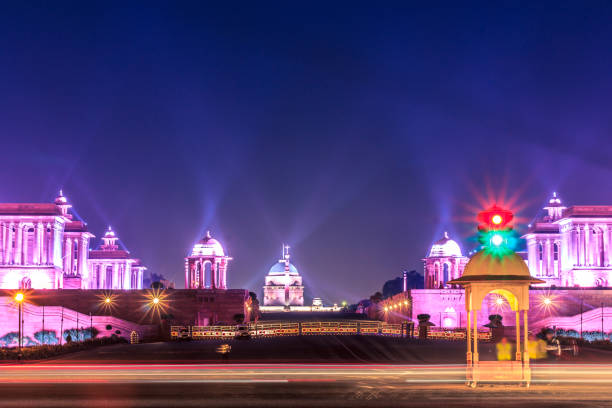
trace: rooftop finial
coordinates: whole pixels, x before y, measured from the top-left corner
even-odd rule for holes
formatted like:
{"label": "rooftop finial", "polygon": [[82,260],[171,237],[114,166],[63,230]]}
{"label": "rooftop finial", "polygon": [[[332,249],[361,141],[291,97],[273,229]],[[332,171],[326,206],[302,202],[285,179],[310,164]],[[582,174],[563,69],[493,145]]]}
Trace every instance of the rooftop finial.
{"label": "rooftop finial", "polygon": [[449,239],[449,236],[447,231],[445,231],[443,236],[445,239]]}
{"label": "rooftop finial", "polygon": [[209,229],[208,231],[207,229],[205,237],[207,239],[211,239],[212,237]]}

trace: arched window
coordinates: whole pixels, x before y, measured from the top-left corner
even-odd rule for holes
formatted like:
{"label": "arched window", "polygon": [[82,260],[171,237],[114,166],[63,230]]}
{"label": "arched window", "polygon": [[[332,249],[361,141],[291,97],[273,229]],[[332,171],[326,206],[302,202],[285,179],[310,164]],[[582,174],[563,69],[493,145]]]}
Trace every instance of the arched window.
{"label": "arched window", "polygon": [[449,275],[450,273],[449,269],[449,265],[448,263],[444,263],[443,266],[443,285],[445,286],[448,281],[450,280]]}
{"label": "arched window", "polygon": [[73,247],[73,260],[74,258],[73,267],[73,271],[72,269],[73,274],[77,274],[78,259],[79,245],[78,240],[74,240]]}
{"label": "arched window", "polygon": [[21,280],[20,285],[20,289],[31,289],[31,281],[29,278],[25,277]]}
{"label": "arched window", "polygon": [[203,283],[204,287],[211,288],[212,286],[212,272],[211,263],[207,261],[207,262],[204,263],[204,274],[203,272],[204,277],[204,281]]}
{"label": "arched window", "polygon": [[542,261],[543,259],[543,245],[540,243],[539,242],[537,248],[538,260]]}
{"label": "arched window", "polygon": [[553,256],[555,261],[557,261],[559,256],[559,247],[557,243],[554,243],[553,248]]}

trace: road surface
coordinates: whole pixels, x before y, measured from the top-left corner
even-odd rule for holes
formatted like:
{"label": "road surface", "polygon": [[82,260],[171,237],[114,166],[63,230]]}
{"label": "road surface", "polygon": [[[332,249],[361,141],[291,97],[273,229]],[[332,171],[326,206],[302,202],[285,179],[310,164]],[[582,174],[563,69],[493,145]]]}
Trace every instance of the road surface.
{"label": "road surface", "polygon": [[528,406],[589,407],[612,407],[612,364],[534,364],[532,386],[528,388],[503,384],[486,384],[472,390],[464,385],[465,366],[461,365],[318,364],[48,364],[3,365],[0,370],[0,407],[150,407],[243,406],[265,407],[282,406],[293,407],[346,406],[469,407],[473,406],[502,407]]}

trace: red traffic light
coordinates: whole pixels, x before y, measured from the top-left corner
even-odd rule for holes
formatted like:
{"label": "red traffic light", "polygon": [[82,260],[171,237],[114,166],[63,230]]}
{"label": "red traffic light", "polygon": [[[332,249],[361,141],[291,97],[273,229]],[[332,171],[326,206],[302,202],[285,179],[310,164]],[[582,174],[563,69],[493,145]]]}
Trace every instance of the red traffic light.
{"label": "red traffic light", "polygon": [[483,229],[492,230],[507,229],[509,225],[513,218],[513,213],[510,211],[497,206],[498,205],[494,205],[487,210],[481,211],[478,215],[478,220],[480,224],[479,228]]}

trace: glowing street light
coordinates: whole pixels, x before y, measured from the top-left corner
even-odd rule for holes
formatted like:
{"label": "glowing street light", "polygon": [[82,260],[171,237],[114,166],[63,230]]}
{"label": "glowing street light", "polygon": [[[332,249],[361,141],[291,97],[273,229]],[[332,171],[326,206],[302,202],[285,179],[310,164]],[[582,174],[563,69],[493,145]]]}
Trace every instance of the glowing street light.
{"label": "glowing street light", "polygon": [[23,320],[22,304],[25,298],[24,294],[22,292],[18,292],[15,296],[14,298],[15,300],[18,304],[18,343],[19,353],[21,353],[22,344],[22,340],[23,334],[22,335],[23,327]]}
{"label": "glowing street light", "polygon": [[501,306],[504,302],[504,300],[500,297],[498,297],[495,301],[498,306]]}
{"label": "glowing street light", "polygon": [[550,298],[544,298],[543,301],[544,305],[548,306],[549,305],[553,302],[552,301]]}
{"label": "glowing street light", "polygon": [[111,299],[110,297],[106,297],[104,300],[104,301],[106,304],[110,304],[111,303]]}
{"label": "glowing street light", "polygon": [[159,304],[160,300],[158,297],[154,297],[152,301],[154,305],[155,305]]}

